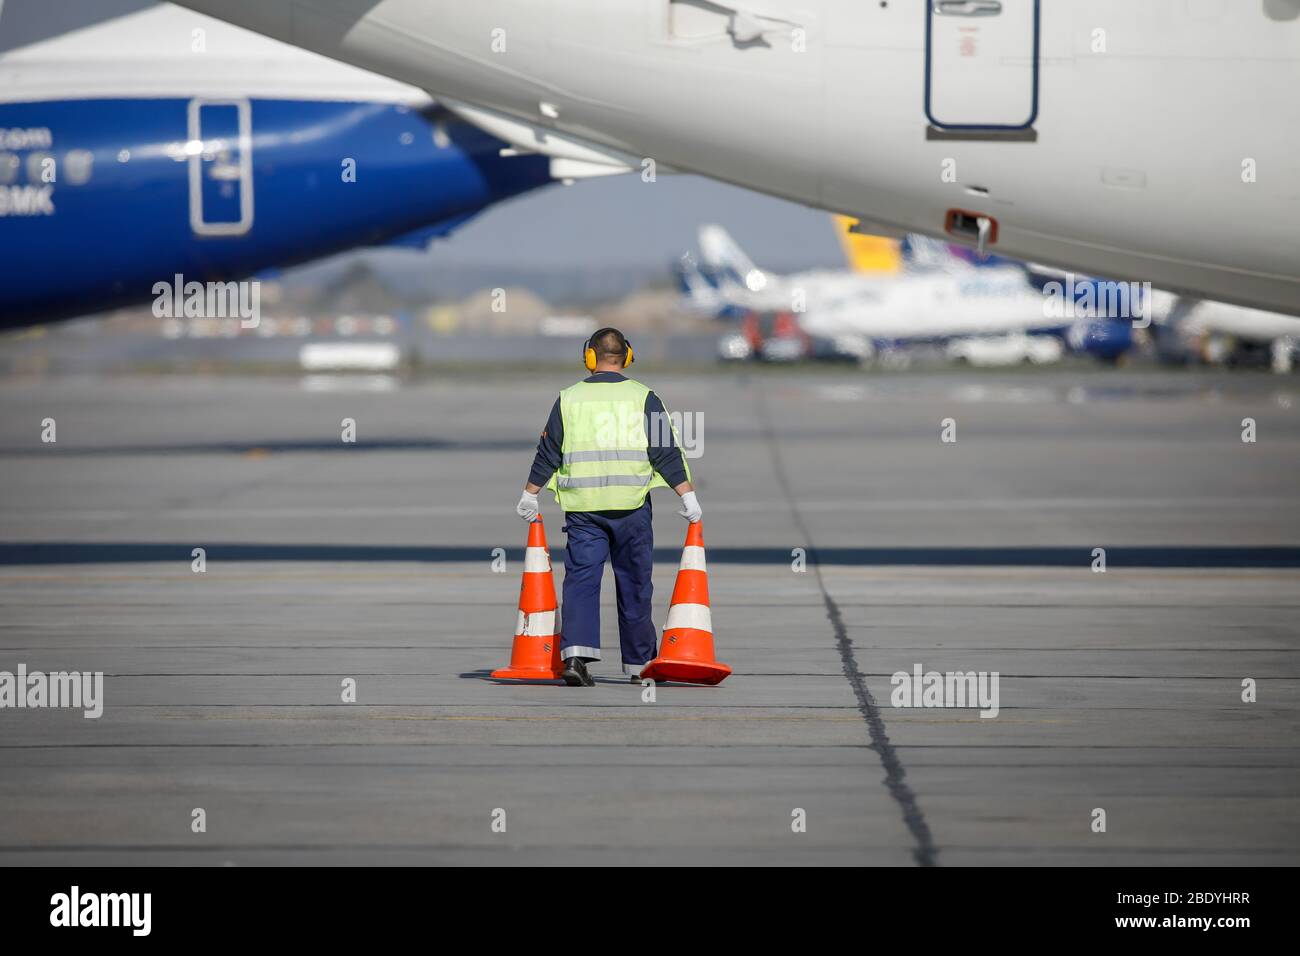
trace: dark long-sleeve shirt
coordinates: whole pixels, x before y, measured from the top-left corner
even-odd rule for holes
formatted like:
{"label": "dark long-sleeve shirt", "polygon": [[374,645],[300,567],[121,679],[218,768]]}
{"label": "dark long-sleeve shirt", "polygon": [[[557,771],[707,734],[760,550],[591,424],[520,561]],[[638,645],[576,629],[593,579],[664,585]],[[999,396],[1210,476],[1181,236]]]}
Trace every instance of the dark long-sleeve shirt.
{"label": "dark long-sleeve shirt", "polygon": [[[648,438],[647,450],[651,464],[670,486],[674,487],[688,480],[684,455],[671,428],[655,426],[656,419],[651,416],[667,416],[663,404],[654,392],[647,393],[644,409],[646,434]],[[529,478],[532,485],[545,486],[562,462],[563,424],[558,397],[551,410],[547,424],[540,437]],[[598,372],[584,380],[589,383],[612,383],[625,381],[626,377],[617,372]]]}

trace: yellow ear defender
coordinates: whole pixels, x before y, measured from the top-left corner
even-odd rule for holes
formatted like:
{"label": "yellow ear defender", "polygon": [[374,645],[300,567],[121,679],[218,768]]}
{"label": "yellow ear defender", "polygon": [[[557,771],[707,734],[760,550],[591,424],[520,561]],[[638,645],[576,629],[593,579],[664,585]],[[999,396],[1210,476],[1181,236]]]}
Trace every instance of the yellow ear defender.
{"label": "yellow ear defender", "polygon": [[[595,339],[609,332],[618,330],[611,328],[603,328],[592,334],[584,345],[583,355],[585,368],[590,372],[594,372],[597,365],[596,352],[592,344]],[[623,369],[629,366],[635,361],[631,341],[623,337],[625,345],[624,357],[622,364]]]}

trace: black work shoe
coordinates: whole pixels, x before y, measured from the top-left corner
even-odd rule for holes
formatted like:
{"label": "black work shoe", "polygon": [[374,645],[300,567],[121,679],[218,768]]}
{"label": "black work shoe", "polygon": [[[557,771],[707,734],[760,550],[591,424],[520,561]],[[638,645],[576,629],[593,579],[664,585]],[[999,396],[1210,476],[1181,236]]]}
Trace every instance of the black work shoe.
{"label": "black work shoe", "polygon": [[595,683],[588,671],[582,658],[578,657],[571,657],[564,661],[564,667],[561,673],[561,677],[567,685],[574,687],[581,686],[592,687]]}

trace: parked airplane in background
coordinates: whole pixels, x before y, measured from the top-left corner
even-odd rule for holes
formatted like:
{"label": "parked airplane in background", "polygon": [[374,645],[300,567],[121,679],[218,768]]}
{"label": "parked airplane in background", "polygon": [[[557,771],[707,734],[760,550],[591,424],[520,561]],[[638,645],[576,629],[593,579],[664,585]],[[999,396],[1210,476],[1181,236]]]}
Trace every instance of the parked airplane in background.
{"label": "parked airplane in background", "polygon": [[1252,350],[1266,359],[1273,370],[1280,373],[1292,372],[1300,347],[1300,318],[1293,316],[1211,301],[1179,299],[1157,291],[1154,297],[1157,329],[1162,335],[1164,351],[1175,359],[1185,355],[1213,364],[1232,363],[1249,358],[1242,352]]}
{"label": "parked airplane in background", "polygon": [[722,225],[707,224],[698,228],[699,261],[686,256],[679,267],[687,291],[694,293],[693,307],[703,310],[709,295],[701,286],[706,283],[726,305],[738,309],[811,311],[840,308],[858,296],[876,299],[888,281],[904,274],[932,274],[936,272],[974,273],[977,269],[988,276],[1001,276],[1018,286],[1026,284],[1024,266],[996,256],[977,262],[957,256],[947,243],[912,234],[900,241],[852,232],[853,220],[837,215],[833,222],[849,268],[810,270],[783,276],[758,267]]}
{"label": "parked airplane in background", "polygon": [[[1150,326],[1162,358],[1171,361],[1197,360],[1217,364],[1258,361],[1263,355],[1276,372],[1290,372],[1300,347],[1300,317],[1173,293],[1163,289],[1140,289],[1131,294],[1133,308],[1124,313],[1138,316],[1141,323]],[[1090,294],[1094,304],[1113,300],[1112,289],[1124,283],[1078,276],[1035,263],[1022,264],[1032,283],[1046,294],[1051,287],[1071,289],[1074,298],[1081,301]],[[1076,349],[1090,351],[1084,344],[1100,332],[1114,333],[1114,323],[1107,327],[1095,323],[1090,326],[1074,325],[1067,340]]]}
{"label": "parked airplane in background", "polygon": [[1300,129],[1300,0],[932,0],[928,2],[816,0],[495,0],[470,4],[461,0],[177,0],[185,5],[430,90],[457,112],[521,148],[626,167],[689,170],[862,219],[871,233],[944,235],[1010,256],[1255,307],[1300,313],[1300,225],[1295,130]]}
{"label": "parked airplane in background", "polygon": [[[1275,371],[1290,372],[1300,346],[1300,318],[1089,277],[1010,260],[969,261],[945,243],[910,235],[891,253],[877,240],[858,247],[844,245],[850,268],[779,275],[758,267],[722,226],[706,225],[699,228],[700,261],[685,256],[679,267],[686,309],[697,313],[741,321],[741,331],[724,336],[719,348],[726,359],[862,358],[879,351],[920,344],[943,344],[948,357],[981,364],[1045,363],[1059,358],[1065,349],[1113,362],[1136,344],[1135,330],[1150,327],[1167,359],[1230,362],[1243,347],[1264,349]],[[1052,302],[1052,285],[1076,307]],[[842,217],[836,217],[837,233],[848,235]]]}
{"label": "parked airplane in background", "polygon": [[698,312],[710,311],[721,317],[742,316],[741,331],[725,337],[719,346],[724,359],[759,357],[775,360],[806,357],[863,358],[880,351],[918,344],[947,345],[953,357],[982,364],[1007,364],[1007,358],[1041,363],[1060,359],[1067,342],[1078,350],[1112,360],[1132,345],[1131,327],[1106,315],[1093,319],[1053,315],[1044,292],[1032,282],[1025,266],[1007,262],[980,267],[952,254],[942,242],[909,236],[905,253],[891,240],[881,240],[892,252],[873,244],[865,264],[858,249],[845,247],[854,269],[812,271],[784,277],[760,269],[720,225],[705,225],[699,230],[700,268],[691,260],[682,263],[686,307]]}
{"label": "parked airplane in background", "polygon": [[493,203],[553,181],[547,156],[499,156],[505,144],[435,105],[424,92],[170,5],[114,0],[92,4],[62,0],[8,0],[0,11],[0,325],[17,326],[90,313],[154,297],[156,283],[232,280],[355,247],[390,243],[423,246]]}
{"label": "parked airplane in background", "polygon": [[[897,242],[879,237],[852,236],[855,245],[849,246],[847,227],[853,220],[835,216],[835,227],[853,269],[819,269],[783,276],[759,268],[721,225],[703,224],[698,231],[699,260],[684,256],[677,272],[689,294],[688,305],[697,311],[710,312],[709,303],[714,297],[734,314],[736,310],[803,310],[851,297],[860,290],[869,291],[879,284],[879,277],[898,274],[905,265]],[[870,243],[866,252],[858,243]]]}

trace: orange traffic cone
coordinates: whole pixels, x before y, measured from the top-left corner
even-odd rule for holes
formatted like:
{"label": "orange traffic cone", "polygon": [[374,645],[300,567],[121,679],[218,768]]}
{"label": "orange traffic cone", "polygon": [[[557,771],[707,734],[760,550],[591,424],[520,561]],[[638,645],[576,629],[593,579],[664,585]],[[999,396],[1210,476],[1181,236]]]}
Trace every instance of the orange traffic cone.
{"label": "orange traffic cone", "polygon": [[491,677],[497,679],[558,680],[563,667],[560,657],[560,637],[556,632],[556,616],[557,604],[542,518],[539,514],[529,527],[519,604],[518,621],[509,666],[492,672]]}
{"label": "orange traffic cone", "polygon": [[644,667],[641,673],[643,678],[713,685],[719,683],[732,673],[731,668],[715,660],[704,545],[701,521],[689,524],[682,557],[658,656]]}

